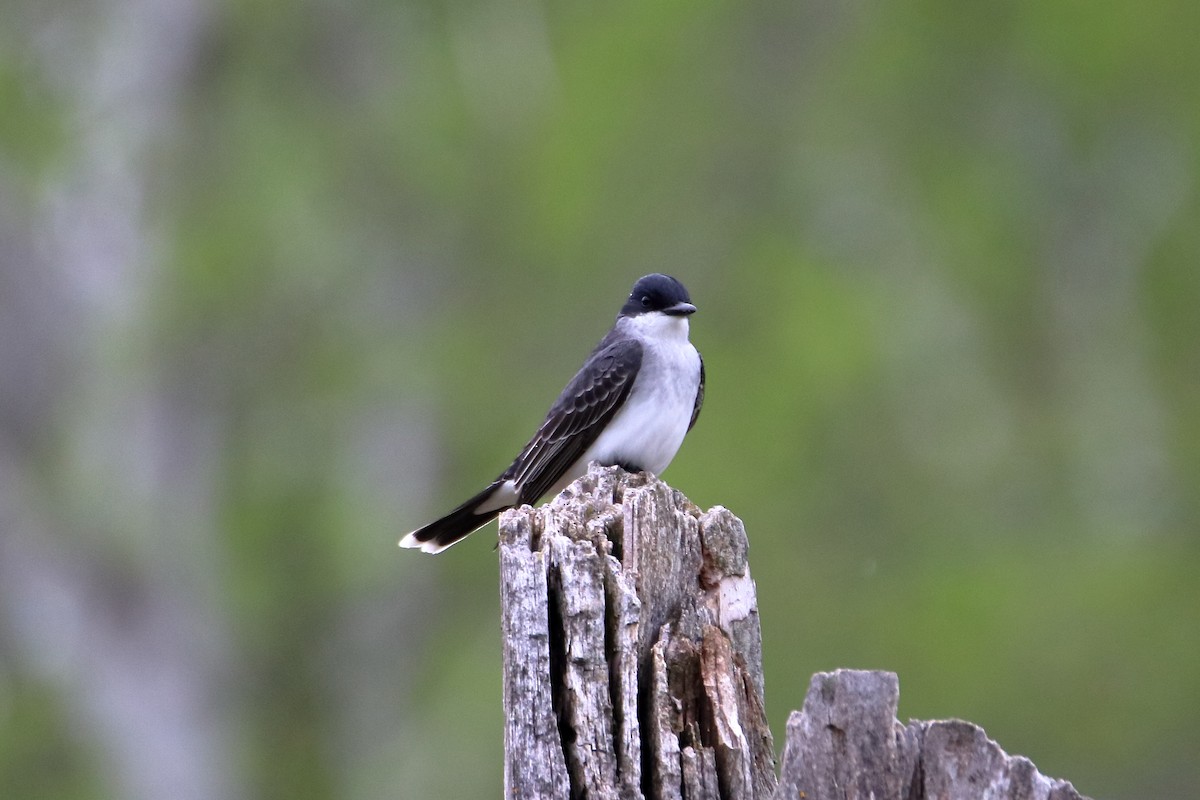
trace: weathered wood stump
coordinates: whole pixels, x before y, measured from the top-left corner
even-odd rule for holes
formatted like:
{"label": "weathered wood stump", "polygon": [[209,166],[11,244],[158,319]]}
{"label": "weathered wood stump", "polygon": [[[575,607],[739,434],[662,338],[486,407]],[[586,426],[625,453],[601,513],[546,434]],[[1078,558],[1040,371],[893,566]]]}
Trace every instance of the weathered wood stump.
{"label": "weathered wood stump", "polygon": [[593,464],[587,475],[546,506],[505,511],[500,524],[505,731],[505,791],[508,798],[594,798],[600,800],[764,800],[768,798],[894,800],[985,798],[1017,800],[1072,800],[1080,797],[1069,784],[1042,777],[1027,759],[1007,757],[978,727],[959,721],[897,723],[898,681],[893,673],[842,671],[814,676],[803,710],[790,716],[778,790],[773,745],[764,710],[760,631],[755,589],[748,565],[746,531],[736,516],[719,506],[704,512],[666,484],[650,476]]}
{"label": "weathered wood stump", "polygon": [[1069,782],[1043,777],[1027,758],[1009,756],[977,726],[964,721],[912,721],[905,727],[896,718],[899,690],[897,675],[888,672],[841,670],[813,675],[802,711],[793,711],[788,721],[778,798],[908,800],[1084,800]]}

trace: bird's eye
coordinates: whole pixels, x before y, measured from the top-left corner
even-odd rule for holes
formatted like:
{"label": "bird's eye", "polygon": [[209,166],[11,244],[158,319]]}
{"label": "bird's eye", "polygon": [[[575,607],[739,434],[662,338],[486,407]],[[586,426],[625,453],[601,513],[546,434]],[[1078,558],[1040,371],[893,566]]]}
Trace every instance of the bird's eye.
{"label": "bird's eye", "polygon": [[642,307],[649,307],[651,303],[651,298],[647,295],[643,295],[640,300]]}

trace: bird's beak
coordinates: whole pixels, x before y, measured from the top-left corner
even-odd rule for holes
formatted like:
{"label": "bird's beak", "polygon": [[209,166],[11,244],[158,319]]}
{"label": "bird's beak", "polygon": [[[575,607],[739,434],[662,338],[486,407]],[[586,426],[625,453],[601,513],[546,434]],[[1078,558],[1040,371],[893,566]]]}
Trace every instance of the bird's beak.
{"label": "bird's beak", "polygon": [[663,310],[663,313],[673,316],[687,316],[695,312],[698,309],[693,304],[685,302],[679,302]]}

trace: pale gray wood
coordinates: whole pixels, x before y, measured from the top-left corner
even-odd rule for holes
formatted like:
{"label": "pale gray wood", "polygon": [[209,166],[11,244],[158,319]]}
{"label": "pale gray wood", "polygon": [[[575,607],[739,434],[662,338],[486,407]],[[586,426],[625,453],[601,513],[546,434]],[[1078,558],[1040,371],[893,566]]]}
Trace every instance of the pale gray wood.
{"label": "pale gray wood", "polygon": [[605,557],[606,597],[609,611],[608,615],[609,635],[608,653],[616,740],[615,745],[621,797],[625,800],[642,800],[641,782],[642,772],[642,730],[638,714],[638,653],[640,605],[634,586],[628,580],[617,559],[609,555]]}
{"label": "pale gray wood", "polygon": [[777,789],[773,743],[764,712],[761,635],[746,532],[739,518],[720,506],[703,513],[681,494],[651,476],[593,465],[587,475],[546,506],[511,510],[502,515],[500,546],[504,666],[506,797],[621,800],[1086,800],[1069,783],[1042,776],[1027,758],[1007,756],[978,726],[955,720],[901,724],[895,719],[900,684],[893,673],[844,670],[814,675],[802,710],[791,714]]}
{"label": "pale gray wood", "polygon": [[977,725],[959,720],[913,723],[924,728],[921,756],[925,797],[990,800],[1072,800],[1080,800],[1080,796],[1069,782],[1055,780],[1041,775],[1028,759],[1018,756],[1009,756]]}
{"label": "pale gray wood", "polygon": [[593,787],[588,796],[602,800],[616,800],[618,796],[613,709],[609,692],[609,675],[605,642],[606,634],[604,572],[604,559],[589,540],[574,540],[554,529],[552,518],[543,539],[551,555],[549,592],[558,612],[556,623],[561,626],[561,661],[551,666],[561,668],[562,682],[558,699],[558,714],[573,734],[564,744],[572,785]]}
{"label": "pale gray wood", "polygon": [[[650,797],[654,800],[683,800],[683,766],[679,737],[682,727],[680,711],[671,700],[664,649],[667,642],[661,641],[652,646],[648,694],[646,706],[648,716],[645,729],[649,739],[647,744],[650,758]],[[695,752],[686,747],[689,774],[696,771]],[[694,784],[697,779],[691,778],[688,784]]]}
{"label": "pale gray wood", "polygon": [[802,710],[789,715],[778,798],[794,798],[851,800],[855,798],[882,800],[908,797],[916,765],[917,742],[895,718],[899,689],[897,677],[892,673],[839,670],[832,673],[819,673],[813,676]]}
{"label": "pale gray wood", "polygon": [[[754,587],[748,571],[746,533],[739,520],[723,508],[702,512],[681,494],[653,477],[594,465],[586,476],[545,507],[508,510],[501,518],[501,563],[505,610],[506,794],[520,797],[531,786],[560,788],[556,759],[562,757],[570,788],[560,797],[619,798],[623,800],[665,799],[769,798],[774,790],[774,753],[762,697],[761,641]],[[534,729],[546,732],[546,702],[556,722],[553,747],[528,735]],[[534,686],[519,679],[541,672],[545,686]],[[522,765],[548,757],[556,762],[547,769]],[[523,660],[532,666],[526,672],[509,662]],[[522,568],[538,573],[533,578],[513,573]],[[539,616],[531,610],[539,604],[545,609]]]}
{"label": "pale gray wood", "polygon": [[533,533],[529,518],[516,517],[503,530],[500,552],[505,730],[504,779],[507,797],[552,800],[568,797],[570,785],[551,697],[547,575],[544,553],[530,548]]}
{"label": "pale gray wood", "polygon": [[1042,776],[1027,758],[1007,755],[980,727],[960,720],[900,723],[895,718],[898,699],[898,680],[894,673],[841,670],[813,675],[802,711],[793,712],[789,720],[777,799],[834,800],[1085,800],[1070,783]]}
{"label": "pale gray wood", "polygon": [[703,797],[737,797],[740,795],[722,795],[715,755],[712,750],[704,749],[698,752],[695,748],[689,746],[682,749],[680,756],[682,791],[683,796],[688,798]]}

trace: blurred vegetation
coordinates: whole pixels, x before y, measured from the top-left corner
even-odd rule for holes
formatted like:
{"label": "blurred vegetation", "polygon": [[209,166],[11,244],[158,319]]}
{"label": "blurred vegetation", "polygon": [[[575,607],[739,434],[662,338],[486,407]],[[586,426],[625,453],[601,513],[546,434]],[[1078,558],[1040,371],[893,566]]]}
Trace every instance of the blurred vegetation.
{"label": "blurred vegetation", "polygon": [[641,274],[661,270],[683,279],[700,309],[691,329],[709,370],[706,409],[666,477],[701,506],[726,505],[746,521],[762,616],[769,715],[778,737],[814,671],[844,666],[898,671],[904,717],[962,717],[1094,798],[1191,798],[1200,779],[1200,195],[1200,6],[1193,2],[835,3],[409,3],[119,0],[87,5],[12,0],[0,13],[0,797],[39,799],[122,797],[347,798],[496,796],[501,786],[502,733],[494,525],[437,559],[394,549],[397,537],[455,504],[508,464]]}

